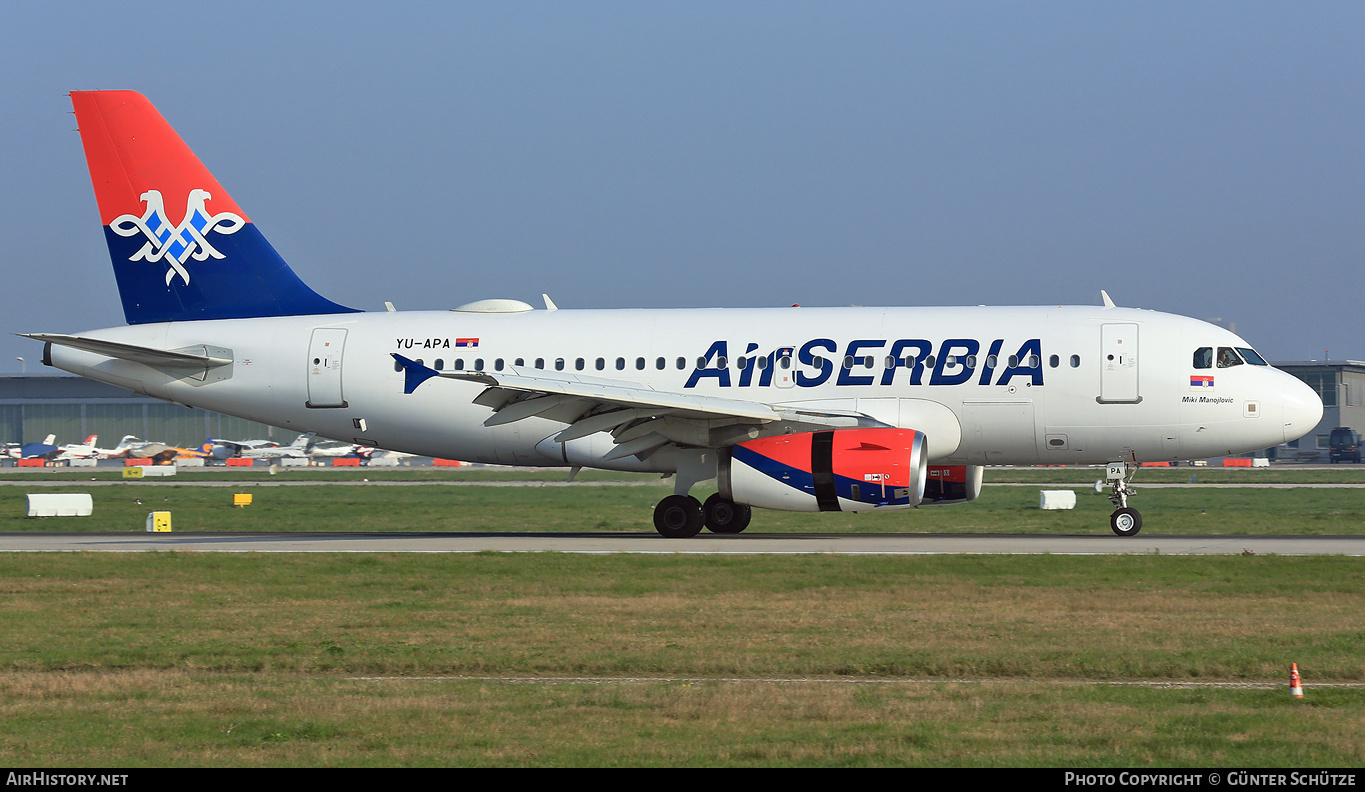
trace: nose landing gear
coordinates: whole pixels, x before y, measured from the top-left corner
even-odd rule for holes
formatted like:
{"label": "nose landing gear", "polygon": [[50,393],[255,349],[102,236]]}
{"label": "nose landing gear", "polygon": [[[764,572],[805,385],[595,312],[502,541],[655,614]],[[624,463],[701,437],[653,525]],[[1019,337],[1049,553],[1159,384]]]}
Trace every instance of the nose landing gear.
{"label": "nose landing gear", "polygon": [[1142,523],[1141,515],[1137,510],[1129,507],[1122,507],[1112,513],[1110,518],[1112,531],[1119,536],[1134,536],[1140,531]]}
{"label": "nose landing gear", "polygon": [[[1127,506],[1127,498],[1137,492],[1128,484],[1138,469],[1137,464],[1118,462],[1108,464],[1106,471],[1108,486],[1111,490],[1109,497],[1116,507],[1110,518],[1111,528],[1117,536],[1136,536],[1142,528],[1142,518],[1139,511]],[[1105,483],[1096,481],[1096,491],[1103,491]]]}

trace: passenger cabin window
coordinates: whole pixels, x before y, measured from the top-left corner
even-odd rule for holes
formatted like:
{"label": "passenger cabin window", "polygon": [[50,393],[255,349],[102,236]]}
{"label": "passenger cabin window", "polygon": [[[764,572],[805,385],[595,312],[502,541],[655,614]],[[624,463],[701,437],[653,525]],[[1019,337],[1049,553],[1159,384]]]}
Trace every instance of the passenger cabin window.
{"label": "passenger cabin window", "polygon": [[1079,355],[1072,355],[1070,358],[1070,366],[1073,368],[1079,368],[1081,360]]}
{"label": "passenger cabin window", "polygon": [[1193,367],[1197,369],[1208,369],[1213,367],[1213,349],[1210,347],[1203,347],[1196,350],[1193,357]]}
{"label": "passenger cabin window", "polygon": [[1219,347],[1217,357],[1217,368],[1228,368],[1240,365],[1244,362],[1232,348],[1224,347]]}

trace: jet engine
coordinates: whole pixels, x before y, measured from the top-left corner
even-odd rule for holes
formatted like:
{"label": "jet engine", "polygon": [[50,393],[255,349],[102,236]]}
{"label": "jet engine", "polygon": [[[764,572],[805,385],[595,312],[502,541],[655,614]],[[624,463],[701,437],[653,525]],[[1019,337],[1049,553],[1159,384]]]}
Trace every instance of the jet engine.
{"label": "jet engine", "polygon": [[969,465],[935,465],[928,465],[927,482],[921,505],[948,505],[968,502],[976,499],[981,492],[984,470],[983,466]]}
{"label": "jet engine", "polygon": [[925,434],[914,430],[894,428],[849,428],[769,437],[743,442],[724,450],[719,461],[718,480],[721,496],[737,503],[764,508],[791,511],[860,511],[913,508],[924,498],[926,482]]}

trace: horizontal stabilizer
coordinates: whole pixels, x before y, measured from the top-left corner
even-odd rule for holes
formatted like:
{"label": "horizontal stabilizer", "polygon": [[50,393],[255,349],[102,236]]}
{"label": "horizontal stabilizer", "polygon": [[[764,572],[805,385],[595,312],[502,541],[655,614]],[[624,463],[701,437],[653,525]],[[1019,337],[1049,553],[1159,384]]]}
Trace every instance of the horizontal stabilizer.
{"label": "horizontal stabilizer", "polygon": [[43,342],[82,350],[114,358],[158,367],[185,368],[212,368],[229,365],[233,362],[231,358],[225,358],[179,351],[170,351],[83,337],[59,334],[24,334],[19,335]]}

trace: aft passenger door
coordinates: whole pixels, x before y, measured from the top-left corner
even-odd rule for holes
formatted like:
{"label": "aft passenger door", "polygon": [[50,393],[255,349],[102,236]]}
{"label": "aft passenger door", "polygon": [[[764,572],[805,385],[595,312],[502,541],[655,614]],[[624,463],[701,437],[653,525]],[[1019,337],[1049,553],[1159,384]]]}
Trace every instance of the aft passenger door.
{"label": "aft passenger door", "polygon": [[313,331],[308,354],[308,399],[305,405],[310,408],[336,408],[348,406],[343,397],[342,384],[342,359],[347,330],[342,328],[318,328]]}
{"label": "aft passenger door", "polygon": [[1099,402],[1104,403],[1123,403],[1134,404],[1140,402],[1138,367],[1138,325],[1134,323],[1107,323],[1102,325],[1100,358],[1101,372]]}

